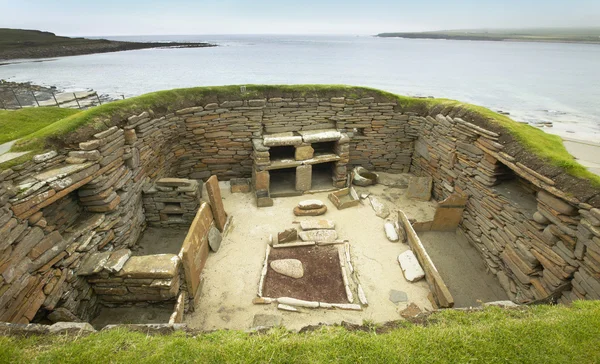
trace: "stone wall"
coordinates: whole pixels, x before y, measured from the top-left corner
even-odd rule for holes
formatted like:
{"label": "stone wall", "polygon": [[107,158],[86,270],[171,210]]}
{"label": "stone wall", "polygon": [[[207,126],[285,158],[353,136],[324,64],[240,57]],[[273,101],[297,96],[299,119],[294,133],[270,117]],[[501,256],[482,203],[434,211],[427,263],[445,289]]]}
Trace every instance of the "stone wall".
{"label": "stone wall", "polygon": [[[568,284],[563,299],[597,298],[600,293],[600,242],[598,209],[569,197],[536,172],[528,169],[503,151],[495,133],[453,117],[425,117],[427,113],[438,114],[444,110],[403,110],[396,99],[371,90],[332,93],[315,91],[310,96],[278,91],[274,86],[271,91],[253,92],[251,97],[241,94],[199,96],[177,105],[161,105],[145,111],[114,113],[104,119],[97,117],[93,124],[107,126],[100,133],[84,125],[68,138],[47,141],[56,149],[35,156],[31,160],[0,172],[0,320],[24,323],[47,317],[89,320],[95,313],[99,299],[97,293],[79,272],[83,262],[99,252],[111,252],[132,247],[145,227],[151,209],[144,211],[143,190],[151,187],[158,178],[169,177],[204,179],[216,174],[221,180],[252,177],[252,140],[261,138],[263,134],[318,129],[336,129],[349,136],[349,164],[389,172],[407,172],[411,167],[415,173],[431,175],[435,181],[435,195],[439,200],[454,190],[462,190],[470,196],[462,228],[471,241],[481,250],[488,264],[515,299],[523,301],[539,298]],[[493,186],[504,175],[515,174],[532,185],[532,190],[544,190],[573,208],[566,214],[538,193],[535,208],[544,219],[535,220],[510,199],[502,199]]]}
{"label": "stone wall", "polygon": [[415,143],[412,171],[416,174],[433,176],[434,182],[434,194],[439,201],[455,191],[466,193],[469,197],[460,227],[460,230],[482,255],[490,271],[497,275],[500,283],[513,301],[524,303],[536,301],[547,301],[554,298],[566,303],[576,299],[598,299],[600,291],[600,257],[597,253],[600,241],[600,229],[599,210],[568,195],[557,189],[553,180],[525,166],[503,150],[504,146],[498,142],[500,135],[467,122],[460,118],[439,114],[434,117],[411,116],[410,123],[415,135],[420,135]]}
{"label": "stone wall", "polygon": [[156,181],[155,184],[143,191],[143,204],[146,222],[152,226],[160,226],[164,227],[175,226],[189,226],[192,222],[200,205],[201,193],[201,183],[195,180],[176,178],[161,178]]}

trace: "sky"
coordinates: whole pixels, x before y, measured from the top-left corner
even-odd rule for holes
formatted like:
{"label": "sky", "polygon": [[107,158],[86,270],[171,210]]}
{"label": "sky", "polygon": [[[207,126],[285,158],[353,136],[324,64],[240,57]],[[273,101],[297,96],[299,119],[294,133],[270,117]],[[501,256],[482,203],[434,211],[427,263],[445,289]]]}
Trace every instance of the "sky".
{"label": "sky", "polygon": [[145,0],[101,0],[97,1],[81,0],[0,0],[0,27],[44,30],[67,36],[220,34],[374,34],[385,32],[486,28],[565,27],[600,26],[600,0],[461,0],[457,1],[435,0],[361,0],[299,0],[295,1],[275,0],[212,0],[208,1],[176,0],[167,1]]}

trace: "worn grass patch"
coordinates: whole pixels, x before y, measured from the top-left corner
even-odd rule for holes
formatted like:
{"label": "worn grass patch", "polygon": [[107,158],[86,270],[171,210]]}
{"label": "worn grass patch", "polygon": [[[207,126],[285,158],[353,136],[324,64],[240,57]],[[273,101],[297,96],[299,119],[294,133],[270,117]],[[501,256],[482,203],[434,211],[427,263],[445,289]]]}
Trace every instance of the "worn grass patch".
{"label": "worn grass patch", "polygon": [[51,107],[43,107],[39,108],[25,108],[17,110],[0,110],[0,144],[20,138],[44,128],[60,120],[72,115],[77,114],[79,110]]}
{"label": "worn grass patch", "polygon": [[345,363],[369,362],[386,363],[459,363],[470,362],[493,363],[592,363],[600,361],[600,301],[575,302],[572,307],[556,306],[538,306],[513,310],[488,308],[480,312],[467,312],[448,310],[434,314],[429,319],[426,326],[412,324],[402,325],[385,333],[378,333],[376,325],[365,331],[352,331],[339,327],[325,327],[313,332],[299,334],[277,329],[265,334],[251,334],[234,331],[219,331],[193,337],[180,333],[164,336],[152,336],[120,330],[115,330],[79,337],[52,336],[24,338],[0,337],[0,362],[84,363],[99,362],[147,363],[182,362],[230,362],[261,363],[265,362],[308,363],[334,362]]}

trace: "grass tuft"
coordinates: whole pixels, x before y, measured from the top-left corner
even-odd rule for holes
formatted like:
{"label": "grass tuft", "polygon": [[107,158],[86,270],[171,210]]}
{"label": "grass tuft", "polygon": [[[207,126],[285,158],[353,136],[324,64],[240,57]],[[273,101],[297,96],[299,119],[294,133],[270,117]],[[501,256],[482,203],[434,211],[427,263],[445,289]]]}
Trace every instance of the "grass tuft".
{"label": "grass tuft", "polygon": [[362,362],[405,363],[411,362],[424,363],[440,362],[449,363],[477,362],[490,363],[591,363],[600,361],[600,301],[578,301],[572,307],[558,306],[535,306],[509,310],[491,307],[475,312],[445,310],[431,315],[426,326],[412,324],[402,325],[385,333],[374,331],[350,331],[340,327],[323,327],[313,332],[300,334],[289,332],[281,328],[272,330],[266,334],[252,334],[236,331],[219,331],[190,337],[181,332],[164,336],[150,336],[122,329],[106,331],[82,337],[55,336],[20,338],[14,337],[0,337],[0,362],[52,362],[71,363],[94,362],[150,362],[154,363],[173,362],[233,362],[256,363],[270,362],[319,363],[323,362],[350,363]]}
{"label": "grass tuft", "polygon": [[18,139],[51,125],[57,121],[78,113],[80,110],[52,107],[41,107],[39,108],[25,108],[17,110],[0,110],[0,144]]}

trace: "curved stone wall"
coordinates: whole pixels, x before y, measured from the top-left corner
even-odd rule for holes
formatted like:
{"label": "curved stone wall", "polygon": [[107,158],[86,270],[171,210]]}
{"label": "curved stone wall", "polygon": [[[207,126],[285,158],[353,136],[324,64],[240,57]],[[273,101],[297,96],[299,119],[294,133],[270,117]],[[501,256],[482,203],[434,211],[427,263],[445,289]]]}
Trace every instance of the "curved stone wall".
{"label": "curved stone wall", "polygon": [[[82,127],[57,148],[35,156],[32,160],[0,172],[0,321],[27,322],[45,317],[61,320],[89,320],[95,313],[98,299],[91,286],[76,273],[82,262],[95,252],[130,247],[136,242],[146,223],[142,200],[143,190],[160,177],[203,179],[216,174],[220,180],[252,175],[252,140],[267,133],[336,128],[350,137],[349,164],[389,172],[412,172],[433,177],[435,198],[442,199],[454,191],[463,191],[470,196],[460,229],[480,252],[512,299],[519,302],[542,300],[554,294],[563,301],[600,298],[600,192],[588,182],[558,173],[554,167],[537,168],[544,163],[534,158],[522,158],[523,150],[504,129],[461,107],[404,107],[396,97],[375,90],[348,88],[316,89],[310,92],[294,92],[274,86],[257,92],[207,96],[171,106],[167,112],[163,105],[133,112],[123,117],[105,116],[106,131],[94,132]],[[585,188],[571,188],[578,180]],[[511,191],[517,191],[523,198],[514,198]],[[511,177],[510,186],[503,181]]]}

